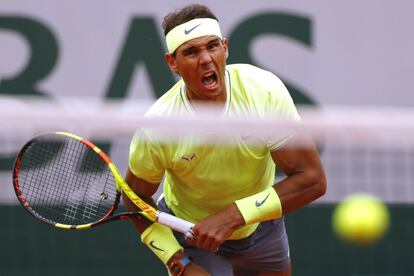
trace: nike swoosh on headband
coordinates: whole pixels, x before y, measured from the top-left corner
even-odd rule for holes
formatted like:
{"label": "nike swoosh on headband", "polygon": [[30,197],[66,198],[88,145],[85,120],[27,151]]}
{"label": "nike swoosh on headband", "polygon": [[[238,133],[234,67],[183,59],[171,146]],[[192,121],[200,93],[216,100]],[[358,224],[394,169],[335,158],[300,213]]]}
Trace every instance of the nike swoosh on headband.
{"label": "nike swoosh on headband", "polygon": [[196,28],[202,24],[203,23],[200,23],[196,25],[191,28],[187,29],[184,30],[185,35],[188,35],[190,33]]}
{"label": "nike swoosh on headband", "polygon": [[259,207],[264,204],[268,197],[269,197],[270,193],[268,193],[268,195],[261,201],[256,201],[256,206]]}

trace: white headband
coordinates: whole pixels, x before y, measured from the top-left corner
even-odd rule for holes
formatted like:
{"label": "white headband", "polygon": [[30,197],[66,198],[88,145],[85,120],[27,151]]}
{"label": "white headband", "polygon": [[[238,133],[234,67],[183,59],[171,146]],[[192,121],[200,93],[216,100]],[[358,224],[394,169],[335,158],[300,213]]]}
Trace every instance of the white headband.
{"label": "white headband", "polygon": [[173,53],[177,48],[189,40],[208,35],[215,35],[222,39],[221,31],[217,20],[210,18],[197,18],[177,26],[170,31],[166,36],[166,42],[169,53]]}

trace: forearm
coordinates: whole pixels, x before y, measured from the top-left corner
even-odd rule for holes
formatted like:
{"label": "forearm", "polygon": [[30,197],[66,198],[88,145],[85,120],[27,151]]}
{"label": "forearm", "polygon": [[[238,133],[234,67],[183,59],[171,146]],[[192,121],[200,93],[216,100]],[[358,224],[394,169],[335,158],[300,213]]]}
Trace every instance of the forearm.
{"label": "forearm", "polygon": [[326,180],[324,175],[316,172],[301,172],[289,176],[277,183],[273,186],[277,193],[280,199],[282,207],[283,215],[299,209],[307,205],[320,197],[325,193],[326,187]]}
{"label": "forearm", "polygon": [[310,136],[303,135],[301,136],[295,136],[289,143],[279,150],[271,152],[272,158],[278,169],[281,169],[287,177],[281,181],[274,185],[274,187],[280,199],[282,206],[283,214],[289,213],[305,206],[323,195],[326,190],[326,179],[323,167],[319,155],[318,151]]}
{"label": "forearm", "polygon": [[[126,174],[125,180],[133,191],[137,195],[143,200],[147,203],[151,205],[155,208],[157,208],[155,203],[152,197],[158,189],[159,184],[154,184],[146,181],[135,176],[129,168]],[[150,221],[139,216],[138,215],[135,219],[131,219],[131,221],[139,233],[142,233],[146,228],[152,224]],[[134,212],[139,210],[137,206],[125,195],[123,195],[123,200],[126,208],[130,211]]]}
{"label": "forearm", "polygon": [[[145,219],[138,215],[134,218],[129,219],[133,224],[135,228],[138,232],[142,234],[145,230],[148,227],[153,223],[147,219]],[[137,206],[126,196],[123,196],[123,201],[125,206],[129,211],[134,212],[135,212],[139,210]],[[144,201],[152,205],[155,204],[152,198],[149,198],[141,197]]]}
{"label": "forearm", "polygon": [[275,184],[274,186],[250,196],[236,201],[237,206],[244,218],[246,224],[272,219],[274,219],[303,207],[320,197],[325,193],[326,187],[326,178],[318,154],[315,147],[303,148],[288,147],[287,147],[271,153],[273,159],[276,164],[287,176],[285,179]]}

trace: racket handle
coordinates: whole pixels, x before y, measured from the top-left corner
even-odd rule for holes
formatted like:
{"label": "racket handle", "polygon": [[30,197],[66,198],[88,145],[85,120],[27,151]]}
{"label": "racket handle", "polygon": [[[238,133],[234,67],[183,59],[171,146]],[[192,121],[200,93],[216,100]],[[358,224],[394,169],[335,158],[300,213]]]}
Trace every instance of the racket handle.
{"label": "racket handle", "polygon": [[192,238],[193,235],[192,231],[192,227],[195,225],[192,223],[187,221],[169,214],[164,212],[158,211],[157,218],[157,222],[166,226],[174,230],[182,233],[185,234],[187,238]]}

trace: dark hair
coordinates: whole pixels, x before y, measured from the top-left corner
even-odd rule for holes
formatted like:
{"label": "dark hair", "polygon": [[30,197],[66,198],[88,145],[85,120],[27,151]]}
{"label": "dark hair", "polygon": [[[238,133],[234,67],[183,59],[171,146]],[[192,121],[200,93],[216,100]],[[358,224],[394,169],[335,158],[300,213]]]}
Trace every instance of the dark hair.
{"label": "dark hair", "polygon": [[214,19],[218,21],[217,17],[210,11],[210,9],[203,5],[197,4],[192,4],[181,9],[170,13],[165,16],[162,23],[162,27],[164,30],[164,35],[167,35],[169,31],[170,31],[177,26],[184,23],[196,18],[210,18]]}

